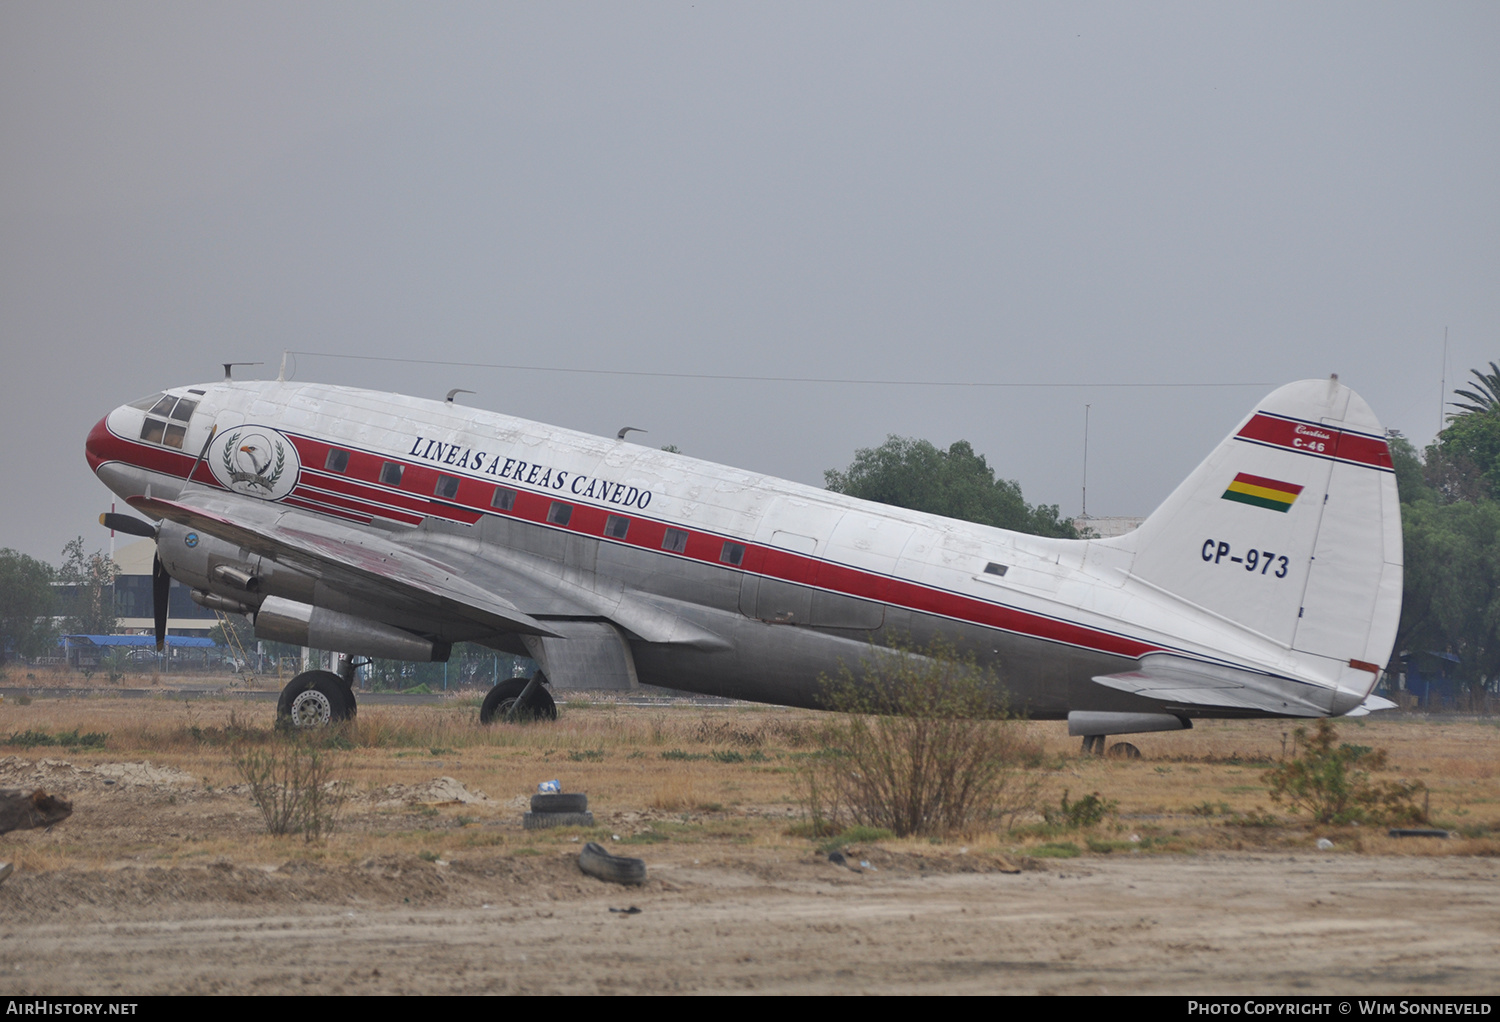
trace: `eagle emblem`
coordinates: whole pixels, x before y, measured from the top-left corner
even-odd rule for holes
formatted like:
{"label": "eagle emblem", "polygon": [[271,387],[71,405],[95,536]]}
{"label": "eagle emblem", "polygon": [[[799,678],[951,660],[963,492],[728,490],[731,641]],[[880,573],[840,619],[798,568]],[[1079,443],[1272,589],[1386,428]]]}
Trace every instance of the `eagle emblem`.
{"label": "eagle emblem", "polygon": [[296,477],[297,456],[287,439],[272,430],[244,427],[230,430],[219,444],[214,473],[226,487],[238,492],[274,500],[286,495],[291,485],[278,485],[292,468],[291,478]]}

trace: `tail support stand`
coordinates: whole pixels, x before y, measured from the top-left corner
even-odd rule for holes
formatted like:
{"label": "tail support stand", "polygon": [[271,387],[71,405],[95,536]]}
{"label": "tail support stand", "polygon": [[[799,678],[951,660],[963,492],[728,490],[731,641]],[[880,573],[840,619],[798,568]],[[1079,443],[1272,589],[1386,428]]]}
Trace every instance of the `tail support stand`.
{"label": "tail support stand", "polygon": [[1108,735],[1084,735],[1082,743],[1082,754],[1091,755],[1104,756]]}

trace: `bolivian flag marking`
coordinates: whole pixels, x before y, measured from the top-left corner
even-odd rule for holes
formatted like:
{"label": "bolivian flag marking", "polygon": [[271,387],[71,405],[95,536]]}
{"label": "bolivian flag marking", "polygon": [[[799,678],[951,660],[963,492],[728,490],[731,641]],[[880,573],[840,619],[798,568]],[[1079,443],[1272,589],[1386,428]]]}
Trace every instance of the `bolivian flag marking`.
{"label": "bolivian flag marking", "polygon": [[1302,491],[1302,486],[1246,473],[1238,473],[1221,498],[1286,513]]}

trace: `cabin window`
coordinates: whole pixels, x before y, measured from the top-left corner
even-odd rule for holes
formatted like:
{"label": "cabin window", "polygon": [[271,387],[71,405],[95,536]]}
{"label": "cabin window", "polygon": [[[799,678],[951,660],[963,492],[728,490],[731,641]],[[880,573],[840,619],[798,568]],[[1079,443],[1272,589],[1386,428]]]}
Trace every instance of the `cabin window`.
{"label": "cabin window", "polygon": [[571,517],[573,506],[563,502],[552,502],[547,515],[547,522],[554,524],[564,526],[568,525]]}
{"label": "cabin window", "polygon": [[1000,576],[1004,576],[1008,570],[1008,566],[994,562],[989,562],[984,569],[984,573]]}
{"label": "cabin window", "polygon": [[629,525],[629,519],[623,516],[609,515],[606,522],[605,535],[611,538],[623,540],[627,536]]}
{"label": "cabin window", "polygon": [[403,464],[392,462],[385,462],[382,467],[380,475],[380,483],[395,487],[401,484],[404,468]]}
{"label": "cabin window", "polygon": [[329,450],[325,463],[325,470],[341,474],[346,472],[349,464],[349,451],[334,448]]}
{"label": "cabin window", "polygon": [[508,511],[513,509],[517,491],[506,487],[496,487],[492,497],[491,506],[497,509]]}
{"label": "cabin window", "polygon": [[661,549],[679,553],[685,553],[689,533],[679,529],[668,528],[665,533]]}
{"label": "cabin window", "polygon": [[720,562],[737,566],[741,564],[746,549],[743,545],[726,541],[721,549]]}
{"label": "cabin window", "polygon": [[456,477],[440,474],[434,492],[434,496],[444,499],[454,499],[457,495],[460,480]]}

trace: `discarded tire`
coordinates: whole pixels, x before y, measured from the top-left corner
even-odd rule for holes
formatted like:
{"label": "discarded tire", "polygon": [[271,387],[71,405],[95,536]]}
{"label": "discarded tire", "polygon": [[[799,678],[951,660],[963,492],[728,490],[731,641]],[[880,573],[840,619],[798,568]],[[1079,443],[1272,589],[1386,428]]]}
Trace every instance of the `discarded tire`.
{"label": "discarded tire", "polygon": [[584,846],[578,858],[579,868],[588,875],[610,882],[625,884],[640,884],[646,881],[646,866],[644,860],[613,855],[597,843],[591,842]]}
{"label": "discarded tire", "polygon": [[594,826],[594,818],[592,812],[528,812],[523,815],[523,829],[530,830],[567,826],[579,826],[590,827]]}
{"label": "discarded tire", "polygon": [[530,806],[532,813],[582,813],[587,811],[587,795],[583,793],[544,793],[531,796]]}

